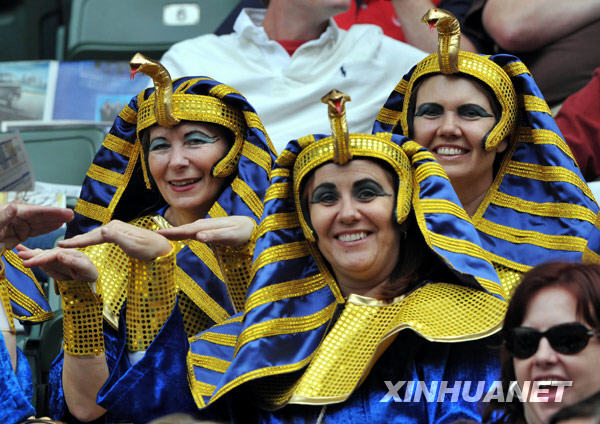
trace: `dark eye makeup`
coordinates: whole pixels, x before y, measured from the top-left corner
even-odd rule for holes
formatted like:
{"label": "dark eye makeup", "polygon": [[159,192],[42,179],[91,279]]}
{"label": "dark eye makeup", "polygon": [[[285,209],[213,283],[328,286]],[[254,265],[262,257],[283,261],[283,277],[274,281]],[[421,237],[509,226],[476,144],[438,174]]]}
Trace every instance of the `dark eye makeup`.
{"label": "dark eye makeup", "polygon": [[482,107],[476,104],[466,104],[458,107],[458,115],[466,117],[493,117],[493,115],[489,113]]}
{"label": "dark eye makeup", "polygon": [[[392,194],[386,192],[378,182],[368,178],[357,181],[353,184],[352,191],[352,196],[360,201],[369,201],[377,197],[388,196],[392,196]],[[319,203],[328,204],[333,204],[339,200],[340,196],[335,185],[331,183],[323,183],[316,188],[313,192],[310,201],[311,204]]]}
{"label": "dark eye makeup", "polygon": [[377,182],[371,179],[363,179],[354,183],[352,191],[352,196],[361,201],[366,201],[371,200],[376,197],[387,196],[391,196],[391,194],[385,192],[382,186]]}
{"label": "dark eye makeup", "polygon": [[162,149],[167,148],[171,145],[167,142],[165,138],[160,137],[151,141],[149,147],[149,152]]}
{"label": "dark eye makeup", "polygon": [[205,133],[201,131],[193,131],[185,134],[185,141],[197,144],[211,143],[215,143],[220,138],[217,136],[212,136]]}
{"label": "dark eye makeup", "polygon": [[438,116],[443,114],[444,108],[440,104],[434,103],[424,103],[419,106],[414,115],[415,116]]}
{"label": "dark eye makeup", "polygon": [[311,204],[322,203],[327,204],[331,204],[339,199],[339,195],[336,188],[334,184],[330,183],[323,183],[318,186],[313,192],[310,201]]}

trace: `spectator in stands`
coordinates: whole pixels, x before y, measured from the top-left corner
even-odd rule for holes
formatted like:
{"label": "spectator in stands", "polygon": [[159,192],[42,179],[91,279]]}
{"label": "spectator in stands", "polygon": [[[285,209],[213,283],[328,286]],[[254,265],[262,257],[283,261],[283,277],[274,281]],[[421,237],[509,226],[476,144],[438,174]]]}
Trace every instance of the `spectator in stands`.
{"label": "spectator in stands", "polygon": [[[488,348],[486,337],[499,329],[505,308],[504,293],[489,259],[480,249],[478,236],[469,218],[443,212],[451,205],[459,209],[459,200],[437,162],[420,160],[427,152],[415,142],[400,144],[405,138],[389,134],[348,134],[343,117],[345,95],[335,92],[326,97],[333,136],[314,135],[290,142],[273,169],[273,183],[265,197],[265,212],[260,225],[254,264],[256,270],[242,319],[231,319],[195,337],[191,344],[189,379],[198,405],[229,403],[233,422],[290,423],[449,423],[459,418],[481,419],[478,404],[454,395],[436,403],[436,385],[455,387],[461,381],[484,381],[489,386],[498,377],[499,365],[495,349]],[[434,398],[417,395],[419,380],[433,390]]]}
{"label": "spectator in stands", "polygon": [[[521,273],[546,260],[598,260],[600,251],[600,233],[595,223],[599,208],[565,144],[535,82],[523,64],[516,57],[508,55],[483,56],[449,48],[440,55],[435,53],[423,60],[399,83],[378,117],[374,131],[393,131],[408,136],[430,150],[445,170],[456,191],[464,209],[480,232],[484,246],[492,253],[504,285],[510,289],[519,281]],[[459,24],[439,10],[432,9],[431,20],[446,39],[443,45],[453,46],[457,38],[451,33]]]}
{"label": "spectator in stands", "polygon": [[188,389],[186,360],[187,338],[243,309],[254,242],[250,237],[262,212],[262,198],[267,187],[273,157],[259,118],[244,97],[235,90],[209,78],[182,77],[172,82],[166,70],[157,63],[137,54],[131,62],[133,71],[141,71],[153,77],[156,89],[145,89],[120,112],[88,172],[76,208],[75,220],[68,226],[67,235],[79,234],[59,243],[61,247],[46,251],[19,251],[25,266],[40,266],[57,280],[63,304],[64,350],[56,360],[50,374],[51,414],[56,419],[91,421],[104,415],[107,421],[145,422],[171,412],[195,412],[194,402]]}
{"label": "spectator in stands", "polygon": [[340,30],[331,17],[347,9],[351,0],[271,0],[266,10],[244,9],[236,21],[233,34],[220,36],[206,35],[174,44],[161,60],[174,76],[191,75],[210,75],[242,92],[254,106],[277,150],[282,150],[288,141],[311,132],[328,132],[328,123],[319,108],[319,99],[333,87],[346,92],[354,99],[350,107],[350,126],[358,131],[367,131],[398,76],[404,73],[415,63],[424,57],[424,53],[413,47],[384,36],[379,28],[372,26],[356,26],[347,31]]}
{"label": "spectator in stands", "polygon": [[[502,386],[507,402],[493,402],[488,406],[488,419],[494,410],[502,412],[495,417],[494,423],[548,424],[553,414],[561,408],[583,400],[600,391],[600,369],[597,363],[600,352],[600,264],[546,263],[535,268],[527,273],[513,295],[506,314],[502,331],[505,346],[502,374]],[[523,399],[513,395],[510,402],[507,394],[513,381],[518,383]],[[540,385],[537,392],[535,383],[548,380],[552,385]]]}
{"label": "spectator in stands", "polygon": [[587,181],[592,181],[600,178],[600,67],[595,70],[591,81],[579,91],[566,99],[556,117],[556,121],[564,137],[572,151],[583,174]]}
{"label": "spectator in stands", "polygon": [[[344,29],[348,29],[355,24],[374,24],[380,26],[383,30],[385,35],[407,43],[427,52],[434,52],[437,48],[437,34],[421,24],[421,17],[432,7],[437,7],[449,11],[462,23],[463,17],[471,6],[472,0],[363,0],[354,0],[349,10],[334,17],[337,24]],[[476,51],[468,38],[461,37],[462,50]]]}
{"label": "spectator in stands", "polygon": [[0,269],[0,422],[8,424],[15,423],[35,415],[35,409],[31,402],[34,390],[29,363],[21,351],[17,348],[14,319],[38,323],[52,317],[49,306],[43,297],[43,293],[32,274],[24,271],[20,260],[12,249],[16,244],[36,235],[51,231],[73,218],[73,212],[67,209],[19,204],[2,204],[0,208],[0,248],[1,252]]}
{"label": "spectator in stands", "polygon": [[594,71],[600,64],[600,50],[597,45],[600,35],[600,0],[565,1],[555,0],[522,1],[518,0],[475,0],[471,9],[465,17],[464,32],[471,40],[479,52],[487,54],[502,52],[513,52],[519,55],[532,73],[549,105],[554,108],[586,84],[591,78]]}

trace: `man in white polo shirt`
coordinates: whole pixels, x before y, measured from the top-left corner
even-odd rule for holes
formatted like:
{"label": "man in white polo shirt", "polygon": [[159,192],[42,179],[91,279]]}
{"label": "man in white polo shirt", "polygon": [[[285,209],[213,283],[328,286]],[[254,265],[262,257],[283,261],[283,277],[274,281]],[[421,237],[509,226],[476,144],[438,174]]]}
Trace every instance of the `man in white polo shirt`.
{"label": "man in white polo shirt", "polygon": [[334,87],[349,94],[353,100],[347,105],[349,129],[354,132],[370,132],[378,111],[402,76],[417,62],[425,57],[425,53],[409,45],[384,36],[380,28],[373,25],[355,25],[347,31],[339,29],[331,17],[348,9],[352,0],[271,0],[266,10],[256,9],[243,9],[234,25],[234,33],[225,35],[204,35],[174,44],[161,60],[174,78],[187,75],[208,75],[239,90],[255,108],[278,152],[282,151],[289,140],[314,132],[330,133],[329,123],[320,99]]}

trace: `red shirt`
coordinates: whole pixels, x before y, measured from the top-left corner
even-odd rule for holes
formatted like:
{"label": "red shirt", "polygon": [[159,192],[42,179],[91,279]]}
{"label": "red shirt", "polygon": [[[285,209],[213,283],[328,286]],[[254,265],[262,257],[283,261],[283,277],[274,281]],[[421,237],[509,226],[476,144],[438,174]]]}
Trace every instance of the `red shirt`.
{"label": "red shirt", "polygon": [[596,68],[592,80],[585,86],[577,92],[567,97],[555,119],[567,143],[571,149],[586,180],[591,181],[600,178],[600,68]]}
{"label": "red shirt", "polygon": [[[356,1],[352,1],[349,10],[341,14],[334,16],[334,19],[340,28],[344,29],[348,29],[355,24],[373,24],[381,27],[385,35],[396,39],[400,41],[405,41],[404,34],[391,0],[363,0],[358,10]],[[433,3],[437,6],[441,0],[433,0]]]}
{"label": "red shirt", "polygon": [[292,56],[295,51],[303,44],[308,40],[276,40],[279,44],[283,46],[290,56]]}

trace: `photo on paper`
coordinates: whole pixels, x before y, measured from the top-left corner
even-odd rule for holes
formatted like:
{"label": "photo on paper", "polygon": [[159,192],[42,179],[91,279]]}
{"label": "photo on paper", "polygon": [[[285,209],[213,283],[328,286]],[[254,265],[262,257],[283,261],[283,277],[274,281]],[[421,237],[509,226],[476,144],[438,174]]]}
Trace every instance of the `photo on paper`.
{"label": "photo on paper", "polygon": [[25,149],[23,141],[18,133],[13,133],[0,138],[0,192],[11,191],[27,191],[33,188],[35,179],[28,155]]}
{"label": "photo on paper", "polygon": [[52,116],[52,107],[53,103],[57,63],[52,61],[19,61],[17,62],[0,62],[0,121],[45,120]]}
{"label": "photo on paper", "polygon": [[104,122],[110,125],[124,106],[128,104],[132,97],[136,95],[151,83],[151,79],[145,75],[139,76],[132,80],[128,61],[75,61],[73,62],[61,62],[59,66],[53,115],[53,120],[78,120]]}

